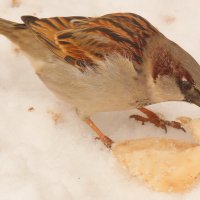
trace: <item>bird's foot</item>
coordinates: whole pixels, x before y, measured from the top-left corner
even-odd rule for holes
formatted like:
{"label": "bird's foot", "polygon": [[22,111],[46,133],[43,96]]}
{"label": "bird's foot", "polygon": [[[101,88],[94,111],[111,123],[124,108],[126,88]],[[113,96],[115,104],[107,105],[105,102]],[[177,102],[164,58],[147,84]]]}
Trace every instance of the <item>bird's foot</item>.
{"label": "bird's foot", "polygon": [[99,138],[105,146],[110,149],[112,145],[114,142],[102,132],[101,131],[94,123],[91,119],[89,119],[89,118],[84,121],[95,131],[98,136],[98,140]]}
{"label": "bird's foot", "polygon": [[182,126],[181,123],[174,121],[169,121],[162,119],[155,113],[143,107],[137,109],[139,110],[147,116],[148,117],[144,117],[139,115],[131,115],[130,118],[133,118],[138,121],[141,121],[144,126],[145,121],[146,122],[149,122],[154,124],[157,127],[159,127],[165,130],[166,133],[167,131],[167,126],[168,126],[172,127],[176,129],[180,129],[185,132],[185,130]]}

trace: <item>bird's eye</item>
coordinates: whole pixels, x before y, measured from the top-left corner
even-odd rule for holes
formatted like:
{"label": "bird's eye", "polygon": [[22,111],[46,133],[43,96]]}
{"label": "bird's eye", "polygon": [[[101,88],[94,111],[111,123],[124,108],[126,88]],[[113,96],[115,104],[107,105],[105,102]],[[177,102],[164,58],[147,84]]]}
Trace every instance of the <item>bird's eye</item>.
{"label": "bird's eye", "polygon": [[183,91],[190,90],[192,88],[192,84],[190,82],[183,80],[185,81],[182,81],[180,85],[182,91],[183,89]]}

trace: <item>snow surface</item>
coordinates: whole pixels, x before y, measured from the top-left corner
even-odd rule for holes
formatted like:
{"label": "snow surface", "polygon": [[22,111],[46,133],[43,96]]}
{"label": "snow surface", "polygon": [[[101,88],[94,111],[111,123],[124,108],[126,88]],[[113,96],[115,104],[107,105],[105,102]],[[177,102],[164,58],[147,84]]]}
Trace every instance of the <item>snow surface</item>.
{"label": "snow surface", "polygon": [[[4,37],[0,35],[0,200],[79,200],[120,200],[124,199],[128,200],[137,199],[160,200],[199,199],[200,184],[185,194],[169,194],[154,192],[148,189],[144,185],[128,175],[115,160],[112,155],[95,137],[94,133],[76,115],[74,108],[59,101],[52,95],[34,73],[28,60]],[[200,32],[199,23],[200,15],[199,11],[200,1],[196,0],[125,0],[59,0],[55,1],[41,0],[22,0],[20,7],[11,7],[11,0],[0,0],[0,17],[20,22],[20,15],[35,15],[39,17],[62,16],[78,15],[95,16],[113,12],[132,12],[142,15],[168,37],[178,43],[200,62]],[[184,139],[191,139],[187,134],[169,128],[167,134],[149,124],[143,126],[139,123],[128,119],[129,115],[138,112],[134,110],[125,112],[100,113],[92,117],[97,125],[114,140],[118,141],[130,138],[157,136],[166,137],[176,137]],[[185,115],[193,117],[200,117],[200,108],[186,103],[171,102],[150,106],[152,110],[160,112],[168,119],[172,120],[181,115]]]}

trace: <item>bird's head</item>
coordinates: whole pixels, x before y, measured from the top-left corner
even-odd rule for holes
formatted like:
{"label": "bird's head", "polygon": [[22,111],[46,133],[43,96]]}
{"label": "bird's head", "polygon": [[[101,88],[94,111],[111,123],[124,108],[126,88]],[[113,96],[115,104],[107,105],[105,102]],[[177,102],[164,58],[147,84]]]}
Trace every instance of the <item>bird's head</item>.
{"label": "bird's head", "polygon": [[176,44],[170,41],[170,46],[159,47],[155,49],[154,53],[152,57],[152,73],[153,81],[157,90],[158,101],[185,101],[196,104],[196,105],[200,106],[200,67],[193,57]]}

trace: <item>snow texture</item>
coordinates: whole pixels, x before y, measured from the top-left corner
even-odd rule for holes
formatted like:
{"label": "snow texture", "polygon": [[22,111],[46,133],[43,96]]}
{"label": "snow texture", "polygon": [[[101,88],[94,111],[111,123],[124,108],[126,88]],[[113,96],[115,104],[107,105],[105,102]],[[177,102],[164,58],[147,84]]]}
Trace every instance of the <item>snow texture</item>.
{"label": "snow texture", "polygon": [[[117,162],[113,156],[95,137],[94,133],[77,116],[73,107],[58,100],[52,94],[35,75],[29,62],[20,51],[4,37],[0,35],[0,200],[84,200],[130,200],[134,199],[163,200],[173,200],[198,199],[200,184],[185,194],[169,194],[153,192],[134,178],[130,177],[127,173]],[[20,15],[35,15],[40,17],[82,15],[91,16],[97,16],[113,12],[131,12],[139,14],[147,19],[169,38],[176,42],[189,52],[200,63],[200,29],[198,24],[200,17],[199,8],[200,4],[198,0],[125,0],[59,0],[55,1],[43,0],[21,0],[21,3],[12,5],[11,0],[0,0],[0,17],[20,22]],[[139,111],[133,110],[125,112],[99,113],[92,118],[100,128],[115,141],[133,138],[156,136],[191,140],[190,136],[182,132],[168,128],[168,134],[148,123],[142,127],[141,123],[129,120],[128,116]],[[174,120],[177,116],[186,115],[194,118],[200,116],[200,108],[186,103],[171,102],[148,106],[153,110],[163,114],[167,119]]]}

